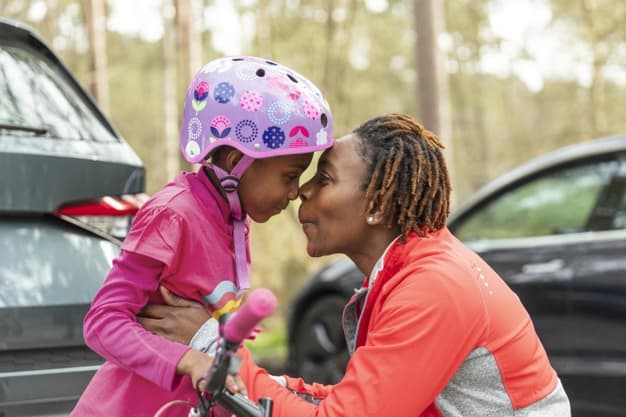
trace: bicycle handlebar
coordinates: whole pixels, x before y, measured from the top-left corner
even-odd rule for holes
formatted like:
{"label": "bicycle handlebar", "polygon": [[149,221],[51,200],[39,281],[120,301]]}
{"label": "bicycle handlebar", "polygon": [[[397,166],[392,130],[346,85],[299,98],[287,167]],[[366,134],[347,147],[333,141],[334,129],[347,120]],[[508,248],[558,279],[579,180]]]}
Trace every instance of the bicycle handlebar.
{"label": "bicycle handlebar", "polygon": [[271,291],[261,288],[251,292],[243,306],[225,323],[223,330],[223,334],[226,341],[233,344],[239,344],[251,333],[254,328],[263,318],[267,317],[273,313],[275,309],[277,301],[275,296]]}
{"label": "bicycle handlebar", "polygon": [[[220,318],[220,322],[223,323],[221,345],[217,350],[213,365],[206,375],[206,388],[212,400],[213,404],[218,403],[225,407],[239,417],[271,417],[272,409],[272,400],[268,398],[261,398],[257,404],[240,395],[231,393],[225,389],[224,384],[228,374],[236,375],[239,367],[239,358],[236,358],[236,351],[260,321],[274,312],[277,301],[273,293],[266,289],[256,289],[250,293],[246,301],[238,311],[232,315],[225,315]],[[207,415],[211,406],[206,404],[200,394],[200,402],[199,407],[201,416]]]}

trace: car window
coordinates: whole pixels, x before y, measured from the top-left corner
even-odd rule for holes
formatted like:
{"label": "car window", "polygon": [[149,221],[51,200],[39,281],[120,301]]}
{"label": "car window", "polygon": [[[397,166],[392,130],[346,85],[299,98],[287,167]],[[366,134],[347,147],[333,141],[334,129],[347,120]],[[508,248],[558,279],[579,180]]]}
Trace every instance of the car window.
{"label": "car window", "polygon": [[616,161],[602,161],[552,171],[519,185],[481,206],[455,227],[455,233],[462,241],[532,237],[585,231],[588,220],[600,193],[610,182],[619,168]]}
{"label": "car window", "polygon": [[57,65],[49,61],[44,55],[23,45],[16,46],[0,42],[0,124],[41,128],[45,129],[50,137],[58,138],[110,142],[118,139],[105,128],[90,108],[86,105],[73,86],[68,83],[66,76],[59,70]]}
{"label": "car window", "polygon": [[59,305],[88,304],[99,287],[112,264],[112,260],[119,253],[119,246],[74,226],[50,217],[23,217],[9,216],[0,218],[0,298],[0,309],[10,307],[25,307]]}
{"label": "car window", "polygon": [[626,178],[621,178],[622,189],[622,193],[621,202],[618,207],[617,213],[614,219],[613,224],[615,229],[626,229]]}

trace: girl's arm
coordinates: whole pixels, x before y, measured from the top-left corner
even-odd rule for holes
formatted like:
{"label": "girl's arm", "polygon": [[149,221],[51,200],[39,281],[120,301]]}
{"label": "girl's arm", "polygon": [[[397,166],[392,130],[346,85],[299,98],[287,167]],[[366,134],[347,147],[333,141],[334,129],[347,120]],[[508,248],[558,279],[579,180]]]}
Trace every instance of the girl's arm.
{"label": "girl's arm", "polygon": [[106,359],[138,374],[166,389],[173,389],[180,377],[176,375],[178,362],[190,348],[185,345],[173,342],[153,334],[145,329],[136,321],[135,317],[147,303],[151,294],[158,290],[160,273],[165,265],[154,259],[135,253],[122,250],[118,258],[114,259],[113,266],[95,297],[84,321],[84,337],[88,346]]}

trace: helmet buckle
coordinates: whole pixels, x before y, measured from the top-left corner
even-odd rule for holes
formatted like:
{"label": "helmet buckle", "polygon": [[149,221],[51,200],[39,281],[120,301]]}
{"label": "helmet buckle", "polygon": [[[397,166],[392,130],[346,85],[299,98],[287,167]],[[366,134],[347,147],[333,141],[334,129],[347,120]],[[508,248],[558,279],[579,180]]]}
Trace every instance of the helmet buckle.
{"label": "helmet buckle", "polygon": [[237,177],[232,175],[226,175],[220,179],[220,183],[222,188],[226,193],[230,193],[236,191],[241,180]]}

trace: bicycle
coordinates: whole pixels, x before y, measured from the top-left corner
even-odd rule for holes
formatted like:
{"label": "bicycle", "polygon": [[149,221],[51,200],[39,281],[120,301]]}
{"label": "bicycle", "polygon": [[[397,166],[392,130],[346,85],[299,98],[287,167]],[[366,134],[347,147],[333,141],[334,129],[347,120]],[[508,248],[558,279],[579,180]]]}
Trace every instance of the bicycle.
{"label": "bicycle", "polygon": [[[196,389],[198,396],[198,406],[185,402],[175,402],[179,405],[186,405],[191,408],[188,417],[211,417],[213,408],[219,404],[237,417],[272,417],[272,400],[268,398],[262,398],[256,403],[239,394],[233,394],[224,387],[228,375],[237,376],[241,360],[236,353],[243,341],[248,337],[259,322],[264,318],[272,314],[276,305],[276,298],[272,292],[266,289],[257,289],[251,292],[243,306],[235,313],[222,315],[219,320],[220,324],[220,336],[218,340],[218,346],[212,366],[205,377],[206,384],[204,392],[199,389],[199,380]],[[172,403],[168,403],[159,410],[154,417],[159,417]]]}

